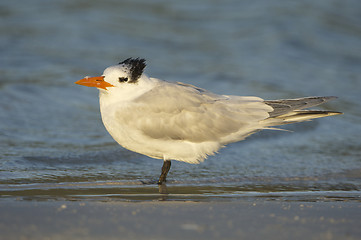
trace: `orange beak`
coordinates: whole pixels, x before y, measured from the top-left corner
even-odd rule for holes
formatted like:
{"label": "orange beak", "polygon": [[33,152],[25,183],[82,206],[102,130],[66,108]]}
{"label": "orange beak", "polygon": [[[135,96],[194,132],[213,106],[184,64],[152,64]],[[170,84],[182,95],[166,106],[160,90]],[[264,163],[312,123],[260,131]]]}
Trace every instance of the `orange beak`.
{"label": "orange beak", "polygon": [[105,81],[104,80],[104,76],[100,76],[96,77],[86,77],[74,83],[81,85],[89,87],[95,87],[100,88],[106,90],[107,87],[114,87],[113,85]]}

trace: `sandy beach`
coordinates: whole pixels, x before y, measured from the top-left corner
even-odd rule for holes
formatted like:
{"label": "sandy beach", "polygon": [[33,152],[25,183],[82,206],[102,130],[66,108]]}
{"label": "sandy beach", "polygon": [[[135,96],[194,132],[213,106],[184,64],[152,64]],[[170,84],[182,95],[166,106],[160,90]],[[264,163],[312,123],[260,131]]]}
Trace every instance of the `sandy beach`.
{"label": "sandy beach", "polygon": [[[140,0],[135,1],[33,0],[29,1],[1,1],[0,6],[0,67],[0,240],[54,240],[173,239],[200,240],[204,239],[297,240],[361,240],[361,146],[360,142],[361,122],[361,0],[322,0],[194,1]],[[147,67],[144,72],[149,76],[172,82],[184,82],[221,95],[256,96],[266,100],[297,98],[312,96],[337,96],[334,100],[315,108],[324,111],[339,111],[345,114],[282,127],[285,131],[263,130],[237,143],[229,144],[216,155],[197,165],[174,161],[167,178],[167,188],[159,187],[155,182],[161,173],[162,159],[154,159],[123,149],[105,129],[99,108],[98,90],[73,84],[86,76],[100,76],[107,66],[115,65],[130,57],[147,59]],[[185,128],[184,132],[193,132],[191,127],[174,123]],[[164,130],[163,123],[151,132]],[[184,139],[180,133],[179,137],[171,135],[170,139]],[[138,113],[133,122],[142,121]],[[173,102],[165,98],[161,105]],[[206,123],[210,130],[218,130]],[[206,134],[206,130],[194,134]]]}
{"label": "sandy beach", "polygon": [[58,201],[11,201],[7,200],[0,204],[0,240],[25,239],[174,239],[320,239],[360,239],[361,235],[360,225],[361,205],[357,202],[300,202],[266,201],[208,202],[124,202]]}

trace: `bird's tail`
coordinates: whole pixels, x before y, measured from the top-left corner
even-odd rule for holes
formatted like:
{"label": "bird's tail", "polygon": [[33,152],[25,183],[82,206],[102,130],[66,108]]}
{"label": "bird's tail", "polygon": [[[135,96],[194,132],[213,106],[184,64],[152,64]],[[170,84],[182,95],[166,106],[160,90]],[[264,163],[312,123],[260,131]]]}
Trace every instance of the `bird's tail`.
{"label": "bird's tail", "polygon": [[302,110],[308,108],[319,105],[336,98],[331,96],[332,97],[310,97],[294,99],[289,99],[275,100],[265,101],[266,104],[270,106],[274,109],[270,114],[269,118],[264,121],[267,126],[273,126],[294,123],[311,120],[311,119],[324,117],[342,114],[342,112],[331,111],[311,110]]}

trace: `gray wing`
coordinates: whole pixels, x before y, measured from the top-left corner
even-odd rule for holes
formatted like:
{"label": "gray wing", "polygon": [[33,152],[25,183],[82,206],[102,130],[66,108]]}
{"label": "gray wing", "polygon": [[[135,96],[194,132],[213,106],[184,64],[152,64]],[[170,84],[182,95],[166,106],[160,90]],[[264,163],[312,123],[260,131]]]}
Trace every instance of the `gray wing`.
{"label": "gray wing", "polygon": [[154,88],[133,101],[128,107],[117,114],[120,121],[124,121],[129,126],[140,131],[142,135],[151,139],[160,139],[181,140],[193,142],[220,141],[228,135],[239,132],[241,128],[243,132],[254,131],[254,126],[263,120],[269,117],[268,112],[272,111],[272,108],[263,102],[263,99],[255,97],[243,97],[219,95],[214,94],[205,90],[184,84],[163,83],[159,86]]}
{"label": "gray wing", "polygon": [[275,117],[286,114],[293,111],[308,108],[322,104],[333,99],[337,98],[338,97],[331,96],[328,96],[324,97],[310,97],[294,99],[269,100],[263,102],[270,106],[275,110],[271,112],[270,113],[270,118]]}

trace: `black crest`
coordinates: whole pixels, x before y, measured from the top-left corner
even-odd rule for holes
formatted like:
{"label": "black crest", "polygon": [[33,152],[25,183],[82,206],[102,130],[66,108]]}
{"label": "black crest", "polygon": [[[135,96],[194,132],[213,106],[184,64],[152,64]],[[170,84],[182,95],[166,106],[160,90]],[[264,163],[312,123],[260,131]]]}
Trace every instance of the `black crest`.
{"label": "black crest", "polygon": [[142,75],[143,71],[146,66],[145,59],[137,58],[128,58],[122,62],[118,63],[124,65],[129,71],[129,75],[130,79],[129,82],[132,83],[136,82],[141,75]]}

